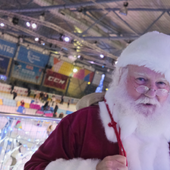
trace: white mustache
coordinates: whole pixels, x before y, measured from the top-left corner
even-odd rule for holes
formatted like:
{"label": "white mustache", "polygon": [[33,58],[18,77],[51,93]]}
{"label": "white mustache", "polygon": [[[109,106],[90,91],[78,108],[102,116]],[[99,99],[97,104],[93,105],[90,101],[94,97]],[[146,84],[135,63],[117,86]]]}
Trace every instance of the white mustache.
{"label": "white mustache", "polygon": [[142,97],[137,100],[135,102],[136,106],[138,104],[150,104],[155,105],[159,107],[160,107],[160,103],[158,102],[159,101],[154,98],[155,99],[151,99],[147,97]]}

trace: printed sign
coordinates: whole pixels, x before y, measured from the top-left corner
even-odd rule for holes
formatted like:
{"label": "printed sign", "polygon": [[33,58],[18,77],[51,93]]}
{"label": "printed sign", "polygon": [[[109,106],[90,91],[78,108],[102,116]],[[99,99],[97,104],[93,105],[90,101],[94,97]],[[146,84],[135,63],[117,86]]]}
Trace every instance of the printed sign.
{"label": "printed sign", "polygon": [[75,68],[77,68],[77,72],[75,73],[73,73],[73,69],[76,67],[74,66],[70,63],[60,60],[52,56],[51,56],[49,61],[49,65],[53,66],[52,69],[52,71],[57,72],[64,75],[69,76],[71,76],[75,78],[89,82],[91,82],[93,78],[94,74],[95,73],[89,70],[78,67]]}
{"label": "printed sign", "polygon": [[68,77],[64,75],[54,72],[50,70],[48,70],[46,74],[45,81],[44,80],[44,85],[49,86],[56,88],[59,88],[64,90],[66,86]]}
{"label": "printed sign", "polygon": [[12,77],[18,79],[28,82],[35,83],[35,84],[39,84],[41,83],[42,75],[42,69],[20,62],[16,61],[18,62],[15,62],[14,69],[13,67]]}
{"label": "printed sign", "polygon": [[49,56],[47,55],[42,54],[31,50],[27,50],[25,47],[21,46],[19,50],[17,60],[23,61],[27,63],[29,63],[33,65],[39,66],[44,68],[45,66],[48,62]]}
{"label": "printed sign", "polygon": [[8,67],[8,66],[10,59],[2,56],[0,56],[0,74],[2,75],[6,75]]}
{"label": "printed sign", "polygon": [[4,56],[9,56],[7,57],[13,58],[14,57],[17,46],[17,44],[13,43],[0,39],[0,54]]}

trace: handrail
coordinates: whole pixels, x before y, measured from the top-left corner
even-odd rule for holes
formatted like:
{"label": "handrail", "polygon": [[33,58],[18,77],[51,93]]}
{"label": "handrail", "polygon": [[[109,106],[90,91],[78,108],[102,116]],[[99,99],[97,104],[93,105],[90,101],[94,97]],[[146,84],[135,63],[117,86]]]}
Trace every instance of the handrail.
{"label": "handrail", "polygon": [[24,114],[18,114],[8,113],[0,112],[0,116],[9,117],[17,118],[20,117],[18,118],[32,119],[36,119],[37,121],[37,119],[41,120],[45,120],[56,121],[57,123],[61,121],[61,118],[47,117],[40,116],[36,115]]}

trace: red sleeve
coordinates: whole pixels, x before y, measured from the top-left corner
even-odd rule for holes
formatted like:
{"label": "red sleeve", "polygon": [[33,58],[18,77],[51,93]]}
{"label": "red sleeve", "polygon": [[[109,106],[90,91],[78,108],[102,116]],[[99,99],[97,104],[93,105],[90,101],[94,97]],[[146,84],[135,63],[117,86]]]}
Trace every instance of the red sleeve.
{"label": "red sleeve", "polygon": [[48,138],[39,148],[33,155],[29,161],[25,164],[24,170],[44,170],[45,168],[50,162],[55,160],[59,158],[67,159],[71,159],[75,157],[75,152],[74,154],[75,148],[75,141],[73,133],[70,126],[71,122],[70,124],[69,118],[66,117],[65,121],[64,118]]}

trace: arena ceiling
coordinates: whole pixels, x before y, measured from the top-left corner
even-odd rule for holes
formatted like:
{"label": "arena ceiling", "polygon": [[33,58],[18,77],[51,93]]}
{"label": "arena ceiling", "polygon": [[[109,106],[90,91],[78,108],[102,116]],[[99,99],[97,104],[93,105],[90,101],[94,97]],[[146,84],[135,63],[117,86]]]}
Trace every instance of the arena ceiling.
{"label": "arena ceiling", "polygon": [[[5,27],[0,25],[0,32],[11,35],[16,37],[20,40],[34,44],[38,46],[43,46],[43,48],[55,54],[66,58],[70,55],[77,57],[75,62],[87,65],[91,65],[97,69],[105,71],[112,70],[118,57],[124,48],[135,39],[146,32],[155,30],[163,33],[170,34],[169,24],[170,26],[170,1],[168,0],[124,0],[4,0],[0,0],[1,5],[0,8],[0,23],[4,23]],[[36,29],[26,26],[26,22],[34,23],[38,24]],[[70,38],[70,42],[64,42],[63,39],[66,36]],[[40,38],[38,42],[34,41],[36,37]],[[104,58],[99,57],[102,54]]]}

